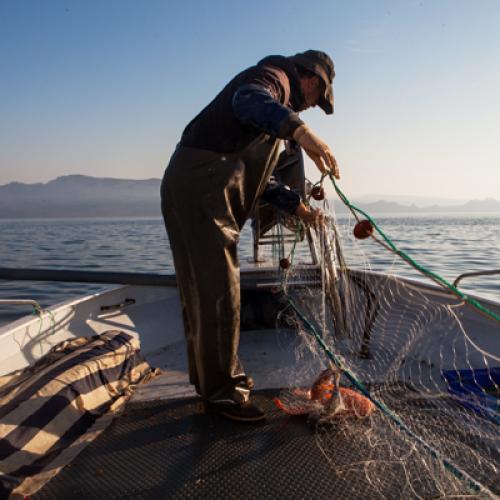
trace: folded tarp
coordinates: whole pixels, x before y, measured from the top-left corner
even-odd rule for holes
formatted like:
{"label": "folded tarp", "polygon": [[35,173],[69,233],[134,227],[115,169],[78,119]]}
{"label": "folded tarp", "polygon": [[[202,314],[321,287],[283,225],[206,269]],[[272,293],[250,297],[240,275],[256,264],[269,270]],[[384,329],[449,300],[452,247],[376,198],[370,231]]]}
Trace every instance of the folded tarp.
{"label": "folded tarp", "polygon": [[155,373],[139,353],[140,345],[138,337],[119,331],[109,331],[97,336],[73,339],[55,346],[51,352],[30,367],[0,378],[0,499],[12,494],[26,496],[34,493],[74,457],[108,425],[130,396],[134,385],[150,379]]}

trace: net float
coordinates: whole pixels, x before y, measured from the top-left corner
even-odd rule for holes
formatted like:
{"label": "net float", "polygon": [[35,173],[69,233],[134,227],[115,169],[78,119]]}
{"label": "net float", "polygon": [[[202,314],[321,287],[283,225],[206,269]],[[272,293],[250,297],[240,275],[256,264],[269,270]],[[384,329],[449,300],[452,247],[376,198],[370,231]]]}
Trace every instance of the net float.
{"label": "net float", "polygon": [[311,194],[312,198],[318,201],[319,201],[323,200],[325,196],[324,189],[322,186],[314,186],[311,191]]}
{"label": "net float", "polygon": [[365,219],[358,222],[355,224],[353,232],[354,236],[358,239],[364,239],[372,235],[374,230],[374,228],[371,222],[370,221]]}
{"label": "net float", "polygon": [[286,258],[281,258],[279,262],[279,266],[283,269],[288,269],[290,266],[290,261]]}

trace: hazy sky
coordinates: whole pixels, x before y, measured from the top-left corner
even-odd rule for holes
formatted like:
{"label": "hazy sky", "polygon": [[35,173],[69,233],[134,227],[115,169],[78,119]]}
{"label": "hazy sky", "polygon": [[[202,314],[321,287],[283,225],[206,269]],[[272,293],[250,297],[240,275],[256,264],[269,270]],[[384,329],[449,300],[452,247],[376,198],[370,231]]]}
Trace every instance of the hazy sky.
{"label": "hazy sky", "polygon": [[[311,48],[324,50],[334,58],[337,76],[334,82],[335,114],[327,117],[317,108],[304,113],[303,119],[331,145],[342,171],[341,188],[351,197],[369,193],[402,194],[466,199],[490,196],[500,199],[500,0],[364,1],[180,1],[0,0],[0,185],[11,181],[44,182],[65,174],[134,178],[160,177],[184,126],[236,73],[270,54],[288,55]],[[309,164],[308,175],[316,181],[317,171]]]}

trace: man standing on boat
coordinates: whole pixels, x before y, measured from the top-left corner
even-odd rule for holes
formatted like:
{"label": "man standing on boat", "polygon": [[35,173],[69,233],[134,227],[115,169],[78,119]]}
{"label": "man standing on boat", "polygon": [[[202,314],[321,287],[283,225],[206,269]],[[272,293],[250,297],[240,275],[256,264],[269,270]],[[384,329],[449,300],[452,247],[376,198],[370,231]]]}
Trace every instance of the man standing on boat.
{"label": "man standing on boat", "polygon": [[276,164],[281,140],[295,141],[302,147],[321,172],[331,171],[338,179],[339,173],[335,159],[329,147],[308,128],[297,113],[317,105],[327,114],[333,114],[333,91],[334,65],[329,56],[321,51],[309,50],[289,57],[270,56],[235,76],[215,98],[187,126],[166,170],[161,187],[162,210],[171,246],[181,300],[188,351],[190,381],[204,400],[206,410],[218,413],[230,419],[249,422],[262,420],[265,414],[250,401],[251,378],[246,376],[237,354],[240,334],[240,278],[237,245],[241,228],[254,211],[257,200],[262,196],[283,210],[298,216],[308,223],[313,223],[321,215],[306,206],[294,192],[282,187],[268,189],[268,182]]}

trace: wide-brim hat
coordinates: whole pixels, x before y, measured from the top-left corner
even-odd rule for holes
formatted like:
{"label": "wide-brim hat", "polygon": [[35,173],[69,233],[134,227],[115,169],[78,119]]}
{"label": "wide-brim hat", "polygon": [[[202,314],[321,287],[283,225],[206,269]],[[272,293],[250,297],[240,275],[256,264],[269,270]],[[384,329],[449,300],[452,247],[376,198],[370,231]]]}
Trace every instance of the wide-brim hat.
{"label": "wide-brim hat", "polygon": [[325,92],[320,98],[318,104],[326,114],[332,114],[334,110],[333,83],[333,78],[335,77],[334,64],[331,58],[324,52],[316,50],[308,50],[289,57],[289,58],[294,64],[302,67],[310,71],[322,79],[325,85]]}

